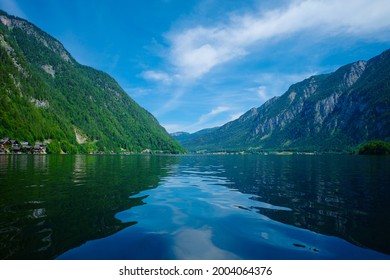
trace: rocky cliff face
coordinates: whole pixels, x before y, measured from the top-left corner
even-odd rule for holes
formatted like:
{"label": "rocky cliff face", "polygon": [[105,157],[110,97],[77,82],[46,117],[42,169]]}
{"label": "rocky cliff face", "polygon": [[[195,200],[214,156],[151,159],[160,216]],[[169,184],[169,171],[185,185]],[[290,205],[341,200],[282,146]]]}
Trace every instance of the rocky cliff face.
{"label": "rocky cliff face", "polygon": [[299,83],[292,85],[282,96],[273,98],[258,108],[253,108],[238,119],[221,127],[216,131],[197,138],[186,144],[187,148],[191,150],[244,150],[253,149],[257,150],[268,149],[295,150],[345,150],[365,141],[375,139],[390,140],[390,50],[366,62],[360,61],[341,67],[333,73],[324,75],[313,76]]}

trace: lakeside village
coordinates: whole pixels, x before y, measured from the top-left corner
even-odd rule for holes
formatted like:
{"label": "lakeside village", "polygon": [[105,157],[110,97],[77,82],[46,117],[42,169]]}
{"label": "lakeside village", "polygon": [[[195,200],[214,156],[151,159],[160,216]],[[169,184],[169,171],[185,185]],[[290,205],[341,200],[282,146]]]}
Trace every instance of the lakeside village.
{"label": "lakeside village", "polygon": [[[9,154],[39,154],[43,155],[47,154],[47,146],[50,142],[46,140],[43,142],[35,142],[35,145],[31,145],[27,142],[20,142],[8,138],[4,138],[0,140],[0,155]],[[194,154],[212,154],[216,155],[239,154],[243,155],[246,154],[254,154],[253,152],[249,152],[239,151],[241,152],[234,151],[228,152],[224,151],[216,152],[198,151]],[[258,152],[255,154],[261,154],[266,155],[270,154],[285,155],[292,155],[295,153],[288,151],[275,151],[271,152]],[[141,152],[137,154],[163,154],[163,151],[153,151],[149,149],[146,149]],[[106,154],[116,154],[118,153],[112,152],[106,152],[101,151],[97,152],[91,152],[88,154],[97,154],[101,155]],[[318,153],[316,152],[296,152],[296,154],[300,154],[313,155]],[[119,154],[126,155],[136,154],[137,153],[131,152],[120,152]]]}
{"label": "lakeside village", "polygon": [[[3,154],[47,154],[47,146],[50,142],[46,140],[43,142],[37,142],[33,145],[31,145],[27,142],[14,140],[8,138],[4,138],[0,140],[0,155]],[[154,153],[151,149],[146,149],[141,152],[141,154],[150,154]],[[106,154],[106,152],[100,151],[98,152],[91,152],[88,154]],[[135,153],[131,152],[121,152],[120,154],[130,155]],[[117,154],[114,152],[109,152],[109,154]],[[163,153],[161,150],[159,153]]]}
{"label": "lakeside village", "polygon": [[46,150],[47,144],[48,143],[36,142],[35,141],[35,145],[31,145],[27,142],[20,142],[8,138],[4,138],[0,140],[0,154],[47,154]]}

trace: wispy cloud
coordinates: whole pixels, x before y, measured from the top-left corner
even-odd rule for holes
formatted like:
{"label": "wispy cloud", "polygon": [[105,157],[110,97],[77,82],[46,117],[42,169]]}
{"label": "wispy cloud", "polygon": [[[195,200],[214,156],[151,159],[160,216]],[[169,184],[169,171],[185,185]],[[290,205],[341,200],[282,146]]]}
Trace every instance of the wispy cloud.
{"label": "wispy cloud", "polygon": [[166,130],[167,131],[170,133],[183,131],[184,129],[183,130],[183,125],[178,124],[174,124],[172,123],[170,124],[161,124]]}
{"label": "wispy cloud", "polygon": [[249,14],[229,16],[226,23],[220,22],[212,26],[200,26],[190,27],[169,33],[167,37],[170,44],[169,59],[176,69],[179,78],[194,79],[201,77],[215,67],[239,57],[247,55],[251,46],[265,40],[274,39],[300,32],[311,31],[310,36],[327,35],[350,35],[371,36],[380,35],[380,31],[390,27],[390,18],[388,14],[390,4],[389,0],[346,0],[342,1],[336,0],[308,0],[304,1],[292,1],[290,5],[286,7],[265,12],[256,12]]}
{"label": "wispy cloud", "polygon": [[191,132],[193,132],[203,128],[206,123],[208,127],[212,127],[221,125],[225,123],[231,119],[231,118],[228,113],[227,116],[220,117],[222,114],[236,110],[232,107],[224,106],[219,106],[212,109],[207,113],[201,115],[196,122],[189,126],[185,127],[183,127],[183,130]]}
{"label": "wispy cloud", "polygon": [[267,95],[266,91],[266,87],[264,86],[259,86],[257,90],[258,95],[262,101],[266,101],[266,100],[270,98]]}
{"label": "wispy cloud", "polygon": [[224,112],[232,110],[232,108],[224,106],[220,106],[215,108],[214,108],[209,112],[205,114],[201,115],[197,123],[196,123],[197,125],[206,123],[207,122],[212,118]]}
{"label": "wispy cloud", "polygon": [[178,106],[179,106],[181,102],[181,98],[184,94],[185,93],[185,89],[183,88],[180,88],[173,90],[173,92],[168,98],[166,102],[159,107],[156,111],[153,111],[153,114],[158,117],[167,113],[173,110]]}
{"label": "wispy cloud", "polygon": [[190,125],[175,123],[168,123],[163,125],[168,132],[186,131],[192,133],[200,130],[206,127],[208,128],[215,127],[223,125],[228,122],[235,120],[245,113],[244,111],[240,111],[236,112],[236,108],[230,107],[221,106],[214,108],[209,112],[202,115],[198,118],[198,121]]}
{"label": "wispy cloud", "polygon": [[136,87],[127,87],[123,89],[132,97],[135,98],[147,96],[151,94],[152,92],[152,90],[148,88]]}
{"label": "wispy cloud", "polygon": [[230,117],[229,121],[233,121],[237,119],[246,112],[240,112],[230,115]]}
{"label": "wispy cloud", "polygon": [[160,71],[149,70],[141,73],[140,76],[147,80],[161,82],[165,84],[168,84],[172,82],[172,79],[170,75],[164,72]]}

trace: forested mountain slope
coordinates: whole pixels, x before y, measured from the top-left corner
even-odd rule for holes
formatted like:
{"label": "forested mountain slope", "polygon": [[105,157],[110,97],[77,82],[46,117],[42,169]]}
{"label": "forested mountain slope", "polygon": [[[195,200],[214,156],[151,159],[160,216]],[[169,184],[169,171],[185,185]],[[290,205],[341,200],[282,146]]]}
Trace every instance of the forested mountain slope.
{"label": "forested mountain slope", "polygon": [[183,148],[172,138],[151,114],[137,104],[118,84],[115,80],[105,73],[86,66],[80,65],[67,51],[62,44],[32,24],[22,19],[8,15],[0,10],[0,137],[7,137],[22,141],[45,141],[49,143],[48,150],[52,152],[64,152],[71,153],[95,151],[116,151],[140,152],[146,149],[159,152],[176,153],[184,152]]}

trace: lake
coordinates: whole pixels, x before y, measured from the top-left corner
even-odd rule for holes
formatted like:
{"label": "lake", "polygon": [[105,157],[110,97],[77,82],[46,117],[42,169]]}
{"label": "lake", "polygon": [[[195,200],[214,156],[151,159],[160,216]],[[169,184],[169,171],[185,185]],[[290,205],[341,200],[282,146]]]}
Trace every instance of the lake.
{"label": "lake", "polygon": [[0,259],[227,259],[390,259],[390,157],[335,155],[194,155],[172,156],[134,155],[0,155]]}

